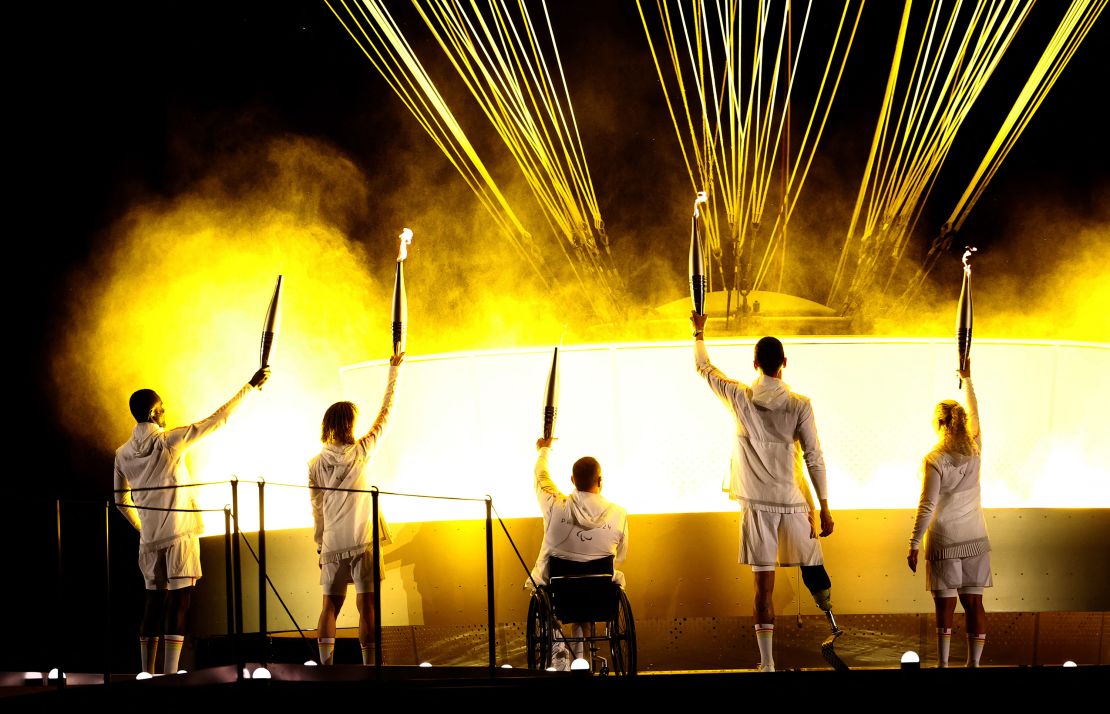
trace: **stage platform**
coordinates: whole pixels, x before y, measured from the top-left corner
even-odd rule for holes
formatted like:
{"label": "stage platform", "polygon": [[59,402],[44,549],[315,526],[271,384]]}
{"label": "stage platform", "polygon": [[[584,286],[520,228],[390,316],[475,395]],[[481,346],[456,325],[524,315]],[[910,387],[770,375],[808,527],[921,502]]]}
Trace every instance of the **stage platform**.
{"label": "stage platform", "polygon": [[[271,679],[238,679],[235,664],[138,681],[133,674],[113,675],[106,687],[102,675],[70,673],[64,686],[38,678],[26,680],[24,673],[0,673],[0,707],[6,712],[93,709],[122,706],[128,711],[157,706],[157,711],[197,711],[206,706],[223,711],[272,706],[287,712],[292,705],[312,710],[320,706],[397,704],[407,707],[426,705],[458,707],[505,706],[542,709],[554,702],[655,709],[665,702],[703,709],[719,704],[734,706],[761,704],[803,708],[923,710],[934,705],[939,694],[957,701],[1032,703],[1062,697],[1077,704],[1107,688],[1110,665],[928,669],[867,668],[843,672],[804,669],[762,673],[750,670],[652,672],[630,677],[603,676],[584,672],[532,672],[527,670],[468,667],[365,667],[357,665],[317,666],[271,664]],[[260,665],[250,662],[245,669],[252,672]]]}

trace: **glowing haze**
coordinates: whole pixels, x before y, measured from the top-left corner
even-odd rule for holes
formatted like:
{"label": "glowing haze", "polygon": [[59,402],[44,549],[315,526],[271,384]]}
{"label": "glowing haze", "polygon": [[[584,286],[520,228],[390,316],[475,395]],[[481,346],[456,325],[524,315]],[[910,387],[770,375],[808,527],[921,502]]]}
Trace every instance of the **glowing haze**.
{"label": "glowing haze", "polygon": [[[54,366],[63,423],[79,437],[107,452],[127,440],[134,425],[126,401],[134,389],[152,387],[165,399],[169,427],[197,421],[214,411],[257,370],[259,339],[276,276],[283,275],[282,332],[271,361],[274,376],[227,428],[195,448],[188,463],[197,481],[265,478],[269,483],[306,484],[305,463],[319,448],[319,419],[331,402],[350,398],[359,403],[362,428],[370,425],[382,394],[383,361],[340,377],[341,367],[386,358],[390,351],[389,307],[395,259],[405,259],[411,323],[407,367],[397,395],[398,421],[374,475],[384,487],[415,492],[494,496],[503,516],[535,515],[530,502],[531,444],[541,428],[542,391],[550,352],[570,322],[559,424],[560,456],[594,451],[607,468],[607,493],[639,512],[731,509],[714,485],[727,461],[729,418],[693,376],[692,357],[683,350],[608,348],[574,353],[574,343],[687,338],[689,325],[681,315],[612,326],[593,326],[577,284],[542,290],[464,188],[447,181],[414,196],[413,187],[434,180],[407,168],[383,203],[389,215],[366,230],[353,220],[377,185],[331,145],[285,136],[212,168],[210,174],[173,199],[138,203],[104,236],[93,260],[70,277],[71,317],[57,334]],[[1069,233],[1073,249],[1062,255],[1015,235],[1013,248],[981,251],[975,262],[976,338],[1054,338],[1110,342],[1107,217],[1034,215],[1027,210],[1014,218],[1033,235]],[[845,403],[867,414],[871,397],[835,386],[859,363],[847,357],[834,372],[815,355],[790,362],[798,390],[816,398],[836,491],[833,508],[913,506],[931,400],[949,393],[925,393],[889,434],[874,433],[861,442],[888,441],[863,474],[850,471],[851,423],[836,416]],[[1059,381],[1050,396],[1038,391],[1026,407],[1052,414],[1037,434],[1013,431],[1015,443],[1037,442],[1026,462],[999,465],[1013,473],[1073,473],[1078,491],[1103,501],[1071,502],[1039,476],[992,480],[984,495],[993,506],[1110,505],[1105,489],[1107,456],[1083,427],[1083,415],[1058,407],[1067,394]],[[675,196],[676,224],[637,232],[616,262],[638,272],[631,300],[658,303],[684,295],[688,195]],[[913,316],[874,325],[879,334],[952,338],[956,296],[947,286],[925,295]],[[300,488],[267,488],[267,528],[307,525],[308,494]],[[994,394],[1016,393],[1049,366],[1032,357],[1012,363],[998,346],[992,351]],[[821,255],[833,262],[836,245],[798,231],[795,241],[813,247],[791,271],[820,276]],[[889,343],[874,353],[891,385],[917,377],[902,371],[898,343]],[[708,488],[689,473],[691,438],[709,434]],[[544,348],[494,357],[435,359],[435,353],[532,347]],[[1105,347],[1077,356],[1090,378],[1102,381]],[[230,501],[226,486],[201,488],[201,506],[218,509]],[[254,486],[240,494],[245,527],[257,522]],[[406,225],[421,238],[397,254],[398,229]],[[656,503],[638,502],[639,483],[663,492]],[[997,433],[1004,413],[991,402],[987,434]],[[634,389],[643,389],[632,420],[621,412]],[[947,390],[953,365],[928,365]],[[739,378],[747,360],[744,347],[727,362]],[[208,533],[222,531],[222,517],[206,518]],[[650,306],[632,305],[633,317],[652,317]],[[515,414],[511,434],[499,429],[506,414]],[[679,419],[695,403],[703,417]],[[436,517],[480,518],[480,510]],[[436,460],[451,448],[451,470]],[[232,187],[228,174],[254,177]],[[401,510],[400,519],[417,520],[421,514]],[[1017,403],[1004,417],[1019,421]],[[1051,374],[1068,375],[1066,360]],[[671,444],[662,456],[650,448]]]}

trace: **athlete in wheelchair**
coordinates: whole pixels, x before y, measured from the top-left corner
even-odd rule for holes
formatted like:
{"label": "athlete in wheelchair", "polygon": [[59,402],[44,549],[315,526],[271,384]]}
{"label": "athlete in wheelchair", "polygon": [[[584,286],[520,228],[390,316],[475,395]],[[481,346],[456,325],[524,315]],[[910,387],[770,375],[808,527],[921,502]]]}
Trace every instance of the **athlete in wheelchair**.
{"label": "athlete in wheelchair", "polygon": [[[624,508],[603,498],[601,466],[594,457],[583,457],[573,464],[571,480],[575,489],[568,495],[562,494],[551,479],[548,461],[553,439],[540,439],[536,443],[538,454],[535,470],[535,491],[544,519],[545,535],[529,584],[535,586],[529,606],[526,632],[528,665],[531,669],[570,669],[570,659],[585,660],[587,668],[600,673],[634,674],[636,670],[636,650],[634,621],[624,586],[624,574],[614,566],[625,559],[628,546],[627,514]],[[610,657],[603,656],[607,647]]]}

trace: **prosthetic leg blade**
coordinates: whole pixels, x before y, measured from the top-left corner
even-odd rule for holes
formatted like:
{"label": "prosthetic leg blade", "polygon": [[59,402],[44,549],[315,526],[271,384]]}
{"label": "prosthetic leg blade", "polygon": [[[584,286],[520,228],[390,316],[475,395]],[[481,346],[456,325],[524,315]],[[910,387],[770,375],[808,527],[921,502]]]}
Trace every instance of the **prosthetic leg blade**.
{"label": "prosthetic leg blade", "polygon": [[832,633],[824,641],[821,646],[822,655],[826,662],[834,669],[838,671],[847,671],[850,669],[836,653],[834,645],[837,639],[844,634],[844,630],[838,627],[831,609],[824,611],[832,629]]}
{"label": "prosthetic leg blade", "polygon": [[850,669],[847,665],[837,654],[834,647],[834,643],[840,636],[844,634],[844,630],[837,630],[824,640],[821,646],[822,655],[826,662],[834,669],[838,671],[847,671]]}

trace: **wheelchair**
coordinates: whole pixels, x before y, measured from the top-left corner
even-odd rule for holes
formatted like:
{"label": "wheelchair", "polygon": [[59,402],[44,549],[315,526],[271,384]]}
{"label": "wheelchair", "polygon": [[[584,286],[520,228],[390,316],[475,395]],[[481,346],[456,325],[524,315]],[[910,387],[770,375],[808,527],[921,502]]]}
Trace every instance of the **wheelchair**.
{"label": "wheelchair", "polygon": [[[553,646],[561,640],[572,652],[574,644],[581,643],[593,671],[601,674],[636,675],[636,639],[633,615],[627,595],[612,579],[614,571],[613,556],[581,562],[550,557],[548,583],[533,593],[528,608],[526,639],[528,669],[545,670],[551,666]],[[582,623],[583,636],[566,636],[561,626]],[[609,658],[605,659],[602,645],[607,643]]]}

